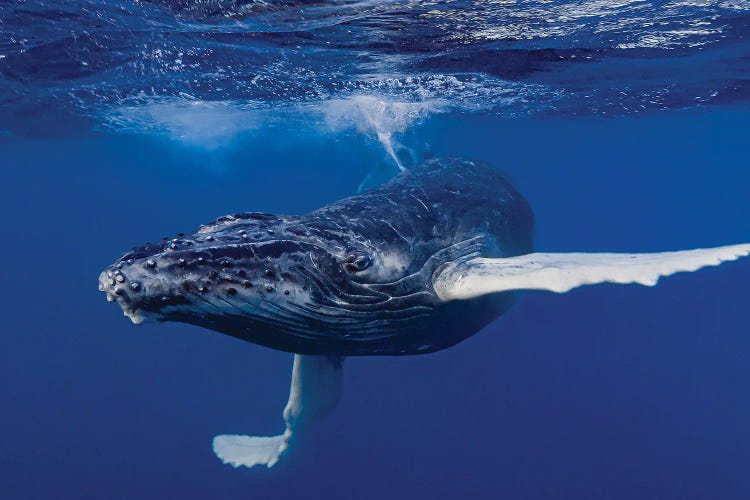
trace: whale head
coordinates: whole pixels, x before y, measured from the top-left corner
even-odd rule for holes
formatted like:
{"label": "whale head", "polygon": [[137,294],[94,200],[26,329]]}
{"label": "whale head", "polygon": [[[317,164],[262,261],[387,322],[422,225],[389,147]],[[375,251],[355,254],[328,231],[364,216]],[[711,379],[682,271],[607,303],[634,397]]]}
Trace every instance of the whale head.
{"label": "whale head", "polygon": [[377,266],[377,258],[369,248],[336,238],[301,223],[298,217],[253,213],[222,217],[189,235],[182,234],[135,248],[104,269],[99,278],[99,289],[106,293],[107,299],[120,305],[125,315],[135,323],[175,321],[194,324],[273,347],[293,349],[294,345],[279,345],[278,336],[280,332],[309,338],[319,332],[327,334],[335,330],[354,332],[379,306],[391,300],[391,294],[368,282],[381,275],[383,266]]}
{"label": "whale head", "polygon": [[333,259],[327,249],[290,229],[289,218],[257,213],[221,217],[190,235],[181,234],[135,248],[106,268],[99,276],[99,288],[107,294],[108,300],[117,302],[134,324],[146,321],[160,322],[174,320],[200,323],[204,317],[219,314],[258,314],[258,308],[287,308],[290,302],[304,303],[310,293],[311,269],[318,268]]}

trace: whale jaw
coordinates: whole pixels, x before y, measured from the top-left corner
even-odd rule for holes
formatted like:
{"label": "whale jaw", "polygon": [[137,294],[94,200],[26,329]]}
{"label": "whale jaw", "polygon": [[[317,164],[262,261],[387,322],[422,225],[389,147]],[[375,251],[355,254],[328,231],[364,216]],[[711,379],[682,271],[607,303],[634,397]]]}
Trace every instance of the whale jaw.
{"label": "whale jaw", "polygon": [[119,271],[107,267],[99,276],[99,290],[105,293],[108,302],[117,302],[122,309],[123,315],[130,319],[133,324],[152,323],[161,323],[163,320],[158,313],[144,310],[136,306],[130,295],[125,291],[126,287],[122,286],[118,283],[120,274],[115,274]]}

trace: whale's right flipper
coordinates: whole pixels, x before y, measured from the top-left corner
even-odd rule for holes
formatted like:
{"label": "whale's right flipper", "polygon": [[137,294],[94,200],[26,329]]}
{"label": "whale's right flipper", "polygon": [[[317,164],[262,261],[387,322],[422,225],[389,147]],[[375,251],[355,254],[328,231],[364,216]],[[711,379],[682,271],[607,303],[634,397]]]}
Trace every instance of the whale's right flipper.
{"label": "whale's right flipper", "polygon": [[236,467],[242,466],[251,467],[258,465],[265,465],[270,468],[277,463],[279,459],[302,429],[326,415],[336,407],[340,396],[342,377],[342,359],[337,357],[302,355],[295,355],[289,399],[283,413],[286,426],[284,433],[276,436],[259,436],[225,435],[216,436],[213,441],[213,450],[219,459]]}
{"label": "whale's right flipper", "polygon": [[433,280],[434,289],[442,300],[468,299],[490,293],[517,290],[545,290],[560,293],[566,292],[579,286],[609,282],[622,284],[635,283],[653,287],[661,277],[681,272],[691,272],[707,266],[715,266],[750,254],[750,243],[712,248],[658,253],[534,253],[508,258],[477,258],[449,264]]}

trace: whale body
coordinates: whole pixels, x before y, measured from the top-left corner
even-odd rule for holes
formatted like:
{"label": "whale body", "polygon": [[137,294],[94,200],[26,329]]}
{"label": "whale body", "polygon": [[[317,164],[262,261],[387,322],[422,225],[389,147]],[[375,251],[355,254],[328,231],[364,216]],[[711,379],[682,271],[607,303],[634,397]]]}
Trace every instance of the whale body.
{"label": "whale body", "polygon": [[533,248],[534,218],[530,207],[505,175],[483,162],[460,159],[435,159],[409,170],[376,189],[329,204],[304,216],[276,215],[253,212],[221,217],[193,233],[137,247],[100,273],[99,288],[136,323],[174,321],[194,324],[254,343],[295,354],[289,399],[284,411],[285,431],[275,436],[220,435],[213,439],[213,450],[222,461],[237,466],[274,465],[302,431],[335,408],[341,392],[343,357],[367,355],[412,355],[438,351],[463,341],[509,309],[518,290],[542,290],[560,293],[579,286],[606,282],[654,286],[662,276],[718,264],[750,254],[750,244],[647,254],[609,253],[536,253]]}
{"label": "whale body", "polygon": [[446,263],[477,257],[510,257],[533,252],[534,219],[530,207],[505,176],[485,163],[453,159],[428,161],[372,191],[343,199],[303,216],[279,216],[254,212],[222,217],[190,234],[134,249],[103,272],[100,283],[133,320],[176,321],[192,323],[254,343],[294,353],[346,356],[419,354],[441,350],[471,336],[510,307],[514,292],[485,295],[464,301],[442,301],[436,294],[432,281]]}

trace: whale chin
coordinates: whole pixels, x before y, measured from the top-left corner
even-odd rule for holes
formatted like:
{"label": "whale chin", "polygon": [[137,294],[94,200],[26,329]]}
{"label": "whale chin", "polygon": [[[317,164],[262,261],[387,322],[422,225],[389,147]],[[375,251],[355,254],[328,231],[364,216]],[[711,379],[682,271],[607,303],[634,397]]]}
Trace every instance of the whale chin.
{"label": "whale chin", "polygon": [[123,306],[123,315],[130,319],[132,323],[137,325],[145,323],[158,324],[165,322],[158,314],[147,312],[140,310],[130,310]]}
{"label": "whale chin", "polygon": [[120,300],[117,300],[123,311],[123,315],[132,321],[132,323],[137,325],[142,324],[159,324],[165,322],[166,320],[160,312],[148,311],[143,309],[130,307],[130,305]]}

